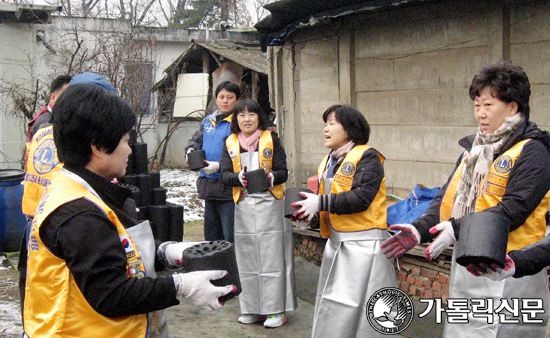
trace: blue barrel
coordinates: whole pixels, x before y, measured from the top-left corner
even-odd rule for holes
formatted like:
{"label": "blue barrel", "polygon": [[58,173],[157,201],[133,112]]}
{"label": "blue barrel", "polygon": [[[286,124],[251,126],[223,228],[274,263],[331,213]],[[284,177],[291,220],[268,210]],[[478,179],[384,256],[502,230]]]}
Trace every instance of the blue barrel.
{"label": "blue barrel", "polygon": [[19,251],[21,241],[26,221],[26,217],[22,213],[22,207],[23,187],[22,183],[25,174],[24,171],[15,169],[0,169],[0,241],[2,252],[14,252]]}

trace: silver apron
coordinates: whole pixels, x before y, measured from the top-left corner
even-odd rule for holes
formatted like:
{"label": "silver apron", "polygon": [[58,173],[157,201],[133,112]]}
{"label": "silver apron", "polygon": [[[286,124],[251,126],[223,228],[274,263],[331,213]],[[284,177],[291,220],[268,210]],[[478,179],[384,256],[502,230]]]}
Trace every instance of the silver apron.
{"label": "silver apron", "polygon": [[373,293],[384,287],[398,287],[392,259],[385,258],[380,247],[381,242],[389,237],[387,230],[373,229],[356,232],[338,232],[331,228],[331,233],[324,250],[318,285],[314,316],[312,337],[387,337],[372,328],[368,321],[366,313],[366,304]]}
{"label": "silver apron", "polygon": [[[512,324],[500,323],[498,314],[494,315],[493,324],[488,324],[485,317],[473,317],[471,311],[468,315],[468,324],[446,323],[444,337],[449,338],[490,338],[494,337],[503,338],[519,337],[524,338],[544,338],[549,315],[549,298],[548,279],[546,269],[534,275],[520,278],[508,278],[502,281],[494,281],[484,277],[476,277],[471,274],[463,267],[455,262],[455,251],[453,251],[453,258],[451,268],[451,274],[449,298],[468,299],[468,305],[471,306],[470,299],[494,299],[494,310],[500,305],[502,298],[508,299],[511,306],[513,297],[519,299],[519,309],[522,309],[522,299],[542,299],[543,303],[544,314],[535,316],[543,320],[542,324],[523,324],[520,311],[518,324]],[[510,313],[506,318],[512,318]]]}
{"label": "silver apron", "polygon": [[283,214],[284,199],[278,200],[268,192],[244,195],[244,198],[235,205],[235,222],[234,226],[235,236],[235,250],[242,290],[239,299],[240,310],[242,314],[274,314],[294,310],[297,306],[295,291],[295,284],[293,250],[293,239],[292,228],[289,222],[284,219]]}
{"label": "silver apron", "polygon": [[[366,304],[373,293],[384,287],[397,287],[397,281],[394,269],[394,260],[386,258],[379,244],[390,236],[386,230],[374,229],[355,232],[339,232],[330,226],[330,236],[327,241],[323,255],[317,291],[312,333],[312,337],[362,337],[369,338],[386,336],[374,330],[368,321],[366,311]],[[330,194],[332,179],[325,179],[325,194]]]}
{"label": "silver apron", "polygon": [[[142,257],[145,268],[146,274],[149,277],[156,278],[156,272],[154,267],[156,254],[155,243],[151,227],[149,221],[147,220],[127,229],[127,232],[134,242],[138,247],[139,252]],[[147,337],[169,338],[169,335],[167,319],[164,310],[159,310],[147,313],[148,326],[146,338]]]}

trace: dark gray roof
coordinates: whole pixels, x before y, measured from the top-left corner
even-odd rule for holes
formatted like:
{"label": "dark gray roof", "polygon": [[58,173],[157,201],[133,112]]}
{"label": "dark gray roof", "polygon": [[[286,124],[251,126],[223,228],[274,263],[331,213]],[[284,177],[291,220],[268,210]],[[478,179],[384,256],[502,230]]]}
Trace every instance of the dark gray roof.
{"label": "dark gray roof", "polygon": [[253,44],[247,45],[227,40],[217,40],[213,41],[195,41],[195,43],[217,54],[255,71],[260,73],[267,74],[268,66],[266,56],[261,50],[259,44]]}
{"label": "dark gray roof", "polygon": [[[266,56],[261,50],[260,46],[257,42],[253,43],[236,42],[228,40],[219,40],[207,41],[193,40],[187,50],[180,55],[173,63],[163,71],[169,75],[174,68],[180,68],[183,63],[197,61],[202,62],[202,57],[203,49],[206,49],[226,59],[231,60],[247,68],[263,74],[267,74],[268,64]],[[164,85],[168,78],[167,75],[154,86],[152,90],[156,90]]]}
{"label": "dark gray roof", "polygon": [[280,44],[298,28],[316,25],[322,23],[326,23],[329,19],[361,12],[379,10],[392,7],[434,0],[314,0],[281,0],[263,6],[272,13],[259,22],[254,26],[260,34],[260,38],[262,49],[273,42],[276,44]]}
{"label": "dark gray roof", "polygon": [[61,6],[38,5],[30,4],[2,3],[0,3],[0,23],[26,23],[41,24],[50,23],[52,12],[57,12],[62,10]]}

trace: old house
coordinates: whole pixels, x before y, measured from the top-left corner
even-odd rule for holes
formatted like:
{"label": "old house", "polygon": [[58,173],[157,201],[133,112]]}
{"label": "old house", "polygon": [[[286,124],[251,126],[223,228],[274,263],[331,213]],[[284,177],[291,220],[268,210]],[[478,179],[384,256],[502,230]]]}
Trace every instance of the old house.
{"label": "old house", "polygon": [[[463,136],[474,133],[477,125],[473,113],[473,105],[468,95],[468,88],[475,73],[485,65],[501,59],[510,59],[525,69],[532,83],[531,119],[544,129],[550,127],[550,116],[547,112],[550,101],[550,27],[547,23],[550,18],[550,5],[547,1],[365,0],[340,0],[330,1],[284,0],[265,5],[272,14],[255,25],[261,36],[262,46],[268,53],[271,101],[278,117],[280,131],[288,157],[290,172],[289,185],[304,186],[308,177],[316,174],[318,164],[327,152],[323,145],[323,129],[322,112],[331,105],[340,103],[356,106],[367,118],[372,131],[369,143],[385,156],[386,184],[389,192],[393,188],[412,189],[417,183],[432,187],[443,185],[462,151],[457,142]],[[415,256],[424,256],[419,250],[403,258],[403,270],[397,272],[402,288],[419,297],[440,297],[448,293],[448,261],[430,262]],[[298,238],[299,250],[311,251],[321,245],[305,236]],[[314,250],[310,255],[320,254]]]}
{"label": "old house", "polygon": [[198,128],[201,120],[215,109],[214,91],[218,84],[224,81],[231,81],[240,85],[242,92],[242,97],[248,97],[257,100],[266,112],[272,111],[269,99],[267,68],[268,64],[265,55],[261,50],[256,30],[244,29],[234,29],[228,31],[228,35],[223,39],[199,39],[193,40],[188,48],[169,66],[164,71],[165,77],[152,88],[157,92],[161,113],[159,117],[159,128],[166,128],[167,132],[161,134],[166,135],[170,129],[177,126],[168,143],[163,157],[165,166],[185,167],[185,146],[192,135]]}
{"label": "old house", "polygon": [[457,143],[458,139],[475,131],[476,124],[473,114],[473,106],[467,92],[472,77],[482,66],[506,57],[524,67],[532,83],[531,118],[545,129],[550,123],[548,114],[550,71],[549,65],[550,27],[546,24],[550,15],[550,4],[545,1],[496,1],[354,0],[323,1],[285,0],[265,5],[272,15],[256,24],[270,61],[271,97],[281,123],[280,128],[289,155],[292,181],[302,185],[316,171],[318,163],[326,151],[323,146],[321,113],[330,105],[338,103],[355,105],[365,115],[372,128],[370,145],[380,150],[386,158],[387,187],[411,189],[419,182],[427,186],[441,186],[446,180],[461,150]]}
{"label": "old house", "polygon": [[169,27],[135,27],[127,20],[87,17],[71,17],[55,15],[61,7],[1,3],[0,8],[0,40],[3,46],[0,50],[0,71],[2,75],[0,86],[3,118],[1,132],[0,160],[4,168],[21,168],[22,164],[27,117],[23,116],[13,105],[23,103],[30,116],[46,104],[49,96],[48,89],[51,80],[62,73],[76,74],[87,71],[99,72],[110,80],[125,99],[129,101],[139,115],[141,140],[148,144],[149,156],[153,156],[166,128],[158,127],[156,94],[151,91],[152,86],[163,78],[163,71],[189,47],[193,39],[216,39],[224,36],[220,30],[184,29]]}

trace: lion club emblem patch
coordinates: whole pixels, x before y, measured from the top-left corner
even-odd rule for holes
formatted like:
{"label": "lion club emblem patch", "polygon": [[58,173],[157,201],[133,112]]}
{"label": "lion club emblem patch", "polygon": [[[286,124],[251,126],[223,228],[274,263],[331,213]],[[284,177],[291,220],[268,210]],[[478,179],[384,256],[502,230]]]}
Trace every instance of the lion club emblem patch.
{"label": "lion club emblem patch", "polygon": [[354,174],[356,170],[355,164],[351,162],[344,162],[341,167],[341,171],[343,176],[350,176]]}
{"label": "lion club emblem patch", "polygon": [[42,175],[48,173],[54,169],[59,163],[57,159],[57,150],[54,143],[54,139],[43,141],[37,149],[33,158],[33,164],[35,169],[37,173]]}
{"label": "lion club emblem patch", "polygon": [[270,148],[265,148],[263,151],[263,157],[267,159],[268,159],[272,158],[273,154],[273,150]]}
{"label": "lion club emblem patch", "polygon": [[494,164],[494,169],[499,173],[503,174],[508,173],[511,169],[513,165],[513,161],[511,157],[507,155],[503,155],[497,159]]}

